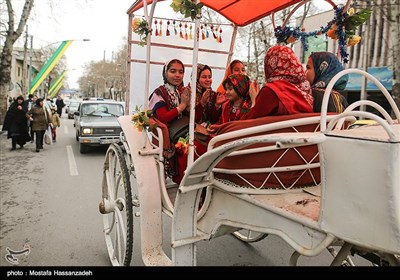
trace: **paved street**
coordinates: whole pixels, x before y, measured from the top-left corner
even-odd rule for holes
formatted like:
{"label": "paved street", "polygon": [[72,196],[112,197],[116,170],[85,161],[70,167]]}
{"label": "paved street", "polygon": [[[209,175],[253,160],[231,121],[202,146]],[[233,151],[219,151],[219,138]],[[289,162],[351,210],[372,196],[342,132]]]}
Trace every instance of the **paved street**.
{"label": "paved street", "polygon": [[68,150],[78,153],[73,131],[72,120],[68,120],[63,115],[62,120],[63,124],[58,130],[57,143],[53,145],[45,145],[41,152],[35,153],[35,143],[27,143],[24,148],[11,151],[11,140],[7,138],[7,133],[2,133],[0,137],[1,141],[0,215],[0,266],[6,266],[11,264],[4,258],[7,253],[6,248],[16,251],[22,250],[24,245],[30,245],[30,255],[18,257],[18,266],[87,266],[110,265],[105,247],[104,238],[102,232],[102,221],[97,209],[100,200],[101,168],[104,155],[104,149],[93,153],[88,157],[83,159],[81,164],[92,170],[92,175],[86,168],[81,168],[81,173],[76,176],[71,172],[71,162],[68,158]]}

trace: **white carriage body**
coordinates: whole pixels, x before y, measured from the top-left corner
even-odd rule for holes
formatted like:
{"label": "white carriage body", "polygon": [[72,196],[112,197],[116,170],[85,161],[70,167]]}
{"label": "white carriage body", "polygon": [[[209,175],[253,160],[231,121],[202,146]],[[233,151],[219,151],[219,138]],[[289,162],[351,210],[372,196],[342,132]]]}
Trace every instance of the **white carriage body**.
{"label": "white carriage body", "polygon": [[389,141],[388,136],[382,126],[375,125],[351,130],[334,131],[328,134],[325,141],[321,145],[320,157],[321,163],[321,170],[324,179],[321,184],[323,201],[321,203],[321,229],[331,233],[339,238],[356,245],[396,254],[400,253],[400,125],[394,125],[393,130],[396,136],[395,141]]}
{"label": "white carriage body", "polygon": [[[391,119],[380,106],[366,101],[367,105],[375,106],[383,114],[383,118],[370,114],[357,113],[353,110],[358,103],[339,115],[328,115],[326,111],[330,92],[334,84],[342,75],[353,72],[365,75],[370,79],[374,78],[360,70],[348,69],[333,78],[327,88],[322,105],[321,115],[290,119],[231,131],[217,136],[211,140],[207,152],[187,167],[182,182],[178,185],[168,183],[164,172],[163,134],[160,128],[156,128],[157,133],[137,130],[131,122],[131,115],[119,117],[123,133],[123,140],[130,172],[134,173],[140,202],[141,248],[144,265],[196,265],[196,242],[207,240],[242,229],[261,233],[278,235],[295,250],[290,263],[295,265],[299,255],[316,256],[333,244],[344,243],[340,257],[335,258],[333,264],[340,264],[353,248],[360,248],[366,252],[372,252],[388,258],[391,264],[399,265],[400,243],[400,113],[390,95],[381,88],[391,105],[397,120]],[[229,157],[266,157],[265,153],[280,151],[284,154],[290,149],[305,161],[298,163],[282,163],[281,156],[275,162],[267,166],[228,168],[221,163],[229,161]],[[171,260],[163,250],[162,216],[164,212],[172,218],[171,246],[172,250]],[[350,130],[341,129],[345,121],[359,116],[372,118],[377,124]],[[251,183],[239,185],[235,180],[229,180],[229,176],[242,178],[254,173],[269,174],[260,187]],[[277,173],[301,171],[289,187],[283,185]],[[316,153],[311,160],[304,157],[300,151],[304,147],[315,147]],[[306,173],[311,175],[310,185],[297,186],[296,182]],[[282,185],[271,189],[265,183],[273,176]],[[304,131],[298,131],[298,126],[314,126]],[[107,197],[103,194],[103,206],[108,204]],[[203,190],[207,190],[204,200],[200,202]],[[316,178],[311,171],[315,169],[320,173]],[[220,174],[228,175],[222,180]],[[154,139],[158,140],[158,145],[154,145]]]}

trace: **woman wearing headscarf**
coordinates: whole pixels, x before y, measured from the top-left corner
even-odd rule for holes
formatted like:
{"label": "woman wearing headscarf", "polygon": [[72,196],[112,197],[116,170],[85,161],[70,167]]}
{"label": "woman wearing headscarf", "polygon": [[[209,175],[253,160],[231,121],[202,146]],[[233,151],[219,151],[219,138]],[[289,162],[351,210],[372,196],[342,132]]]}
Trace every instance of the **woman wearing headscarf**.
{"label": "woman wearing headscarf", "polygon": [[184,73],[185,69],[183,64],[179,59],[174,59],[169,61],[164,65],[162,73],[164,84],[155,89],[149,98],[149,107],[157,119],[163,123],[168,125],[172,121],[182,117],[182,115],[186,115],[189,104],[189,95],[188,91],[182,91]]}
{"label": "woman wearing headscarf", "polygon": [[[183,87],[183,81],[185,68],[182,62],[177,59],[173,59],[165,63],[162,74],[164,84],[155,89],[149,98],[149,107],[152,111],[155,117],[150,120],[163,130],[164,138],[163,146],[164,150],[164,162],[166,174],[175,180],[177,173],[176,159],[174,150],[175,144],[182,134],[185,134],[188,123],[190,97],[190,93],[188,88]],[[169,137],[166,137],[167,130]]]}
{"label": "woman wearing headscarf", "polygon": [[226,79],[229,76],[233,74],[246,74],[245,66],[243,62],[239,60],[236,59],[231,62],[226,70],[226,72],[224,78],[221,83],[217,89],[217,92],[223,94],[224,96],[225,92],[225,89],[223,83]]}
{"label": "woman wearing headscarf", "polygon": [[220,124],[228,122],[242,119],[244,115],[248,113],[251,107],[251,101],[249,93],[250,87],[250,80],[248,76],[244,74],[232,74],[225,79],[223,83],[224,87],[226,91],[226,97],[228,100],[222,106],[222,114],[219,122]]}
{"label": "woman wearing headscarf", "polygon": [[[222,112],[220,118],[217,123],[211,125],[206,128],[202,126],[196,126],[196,131],[206,136],[204,139],[194,139],[195,154],[194,157],[195,160],[207,151],[207,142],[211,139],[209,134],[213,133],[224,123],[241,119],[246,113],[248,113],[251,107],[251,102],[249,94],[250,84],[250,80],[246,74],[232,74],[226,78],[223,82],[224,87],[226,91],[226,95],[227,101],[222,106]],[[178,170],[177,175],[173,179],[174,182],[179,184],[183,177],[187,164],[187,155],[178,155]]]}
{"label": "woman wearing headscarf", "polygon": [[[306,79],[310,82],[314,99],[313,112],[321,112],[322,101],[326,87],[334,76],[341,71],[345,69],[344,68],[338,59],[333,53],[327,52],[313,52],[309,58],[306,67]],[[344,90],[348,81],[348,75],[344,75],[336,82],[330,95],[328,105],[328,112],[334,112],[341,113],[348,105],[347,100],[340,94],[339,90]]]}
{"label": "woman wearing headscarf", "polygon": [[258,118],[270,115],[286,115],[300,113],[313,113],[313,98],[310,84],[305,76],[305,72],[300,61],[296,56],[292,49],[286,46],[274,46],[269,49],[265,55],[264,64],[266,83],[261,89],[255,98],[255,103],[249,113],[244,116],[243,119],[251,119]]}
{"label": "woman wearing headscarf", "polygon": [[41,148],[42,150],[43,148],[43,144],[44,134],[51,122],[51,118],[50,114],[44,106],[44,101],[41,97],[36,100],[36,106],[32,107],[27,113],[27,116],[30,120],[32,124],[32,130],[35,134],[36,135],[35,139],[36,147],[36,152],[39,152]]}
{"label": "woman wearing headscarf", "polygon": [[15,150],[17,144],[22,148],[30,138],[28,131],[27,124],[27,116],[26,118],[27,108],[23,96],[18,96],[10,106],[6,114],[2,130],[8,131],[7,138],[11,138],[12,142],[12,146],[11,150]]}
{"label": "woman wearing headscarf", "polygon": [[201,124],[206,127],[211,124],[218,122],[221,114],[221,105],[217,103],[217,97],[218,93],[212,90],[212,72],[211,68],[207,65],[201,64],[197,64],[196,95],[195,120],[195,122]]}

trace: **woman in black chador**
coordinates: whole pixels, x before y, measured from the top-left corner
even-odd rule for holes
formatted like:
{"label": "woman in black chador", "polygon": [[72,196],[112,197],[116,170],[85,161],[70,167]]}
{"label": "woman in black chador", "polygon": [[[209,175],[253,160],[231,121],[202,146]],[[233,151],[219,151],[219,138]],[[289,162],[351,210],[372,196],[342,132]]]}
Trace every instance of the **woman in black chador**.
{"label": "woman in black chador", "polygon": [[22,96],[18,96],[15,100],[10,106],[6,114],[4,122],[3,129],[4,130],[8,131],[7,138],[12,138],[12,149],[10,150],[15,150],[17,144],[22,148],[30,138],[27,127],[27,116],[26,118],[27,108],[24,103],[24,99]]}

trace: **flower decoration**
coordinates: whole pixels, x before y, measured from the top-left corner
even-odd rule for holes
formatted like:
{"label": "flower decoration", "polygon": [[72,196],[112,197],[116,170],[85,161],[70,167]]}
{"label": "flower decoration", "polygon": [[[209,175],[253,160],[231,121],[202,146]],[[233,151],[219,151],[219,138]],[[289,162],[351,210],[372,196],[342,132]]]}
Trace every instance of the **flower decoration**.
{"label": "flower decoration", "polygon": [[367,8],[355,13],[352,7],[347,13],[343,13],[343,7],[334,7],[335,17],[325,26],[320,27],[320,29],[310,32],[306,32],[297,27],[284,26],[286,27],[277,26],[275,29],[275,35],[278,43],[291,44],[300,39],[306,52],[308,49],[308,44],[306,39],[311,36],[316,37],[319,35],[325,34],[332,39],[339,41],[339,51],[344,63],[348,63],[348,54],[346,50],[346,46],[351,46],[360,43],[361,37],[355,34],[356,28],[368,20],[371,14],[372,10]]}
{"label": "flower decoration", "polygon": [[348,16],[344,22],[345,32],[345,36],[348,47],[356,44],[360,42],[361,38],[361,37],[355,34],[357,28],[361,25],[368,20],[372,12],[372,10],[367,8],[355,13],[353,8],[351,8],[348,12]]}
{"label": "flower decoration", "polygon": [[193,20],[195,19],[197,15],[201,15],[201,10],[204,4],[202,3],[195,4],[192,0],[173,0],[172,4],[169,6],[172,7],[175,12],[180,12],[185,18],[189,17]]}
{"label": "flower decoration", "polygon": [[152,117],[153,113],[152,110],[143,110],[142,112],[138,106],[136,106],[134,115],[133,115],[131,120],[134,124],[136,128],[139,132],[142,132],[144,128],[150,127],[150,123],[149,118]]}
{"label": "flower decoration", "polygon": [[188,145],[189,139],[189,134],[187,134],[186,137],[180,137],[175,145],[176,151],[180,154],[187,154],[188,152],[189,143]]}
{"label": "flower decoration", "polygon": [[151,35],[151,30],[149,26],[149,23],[143,18],[139,18],[135,17],[133,20],[132,25],[132,31],[140,36],[140,41],[139,45],[142,46],[146,45],[147,41],[147,37],[150,33]]}

